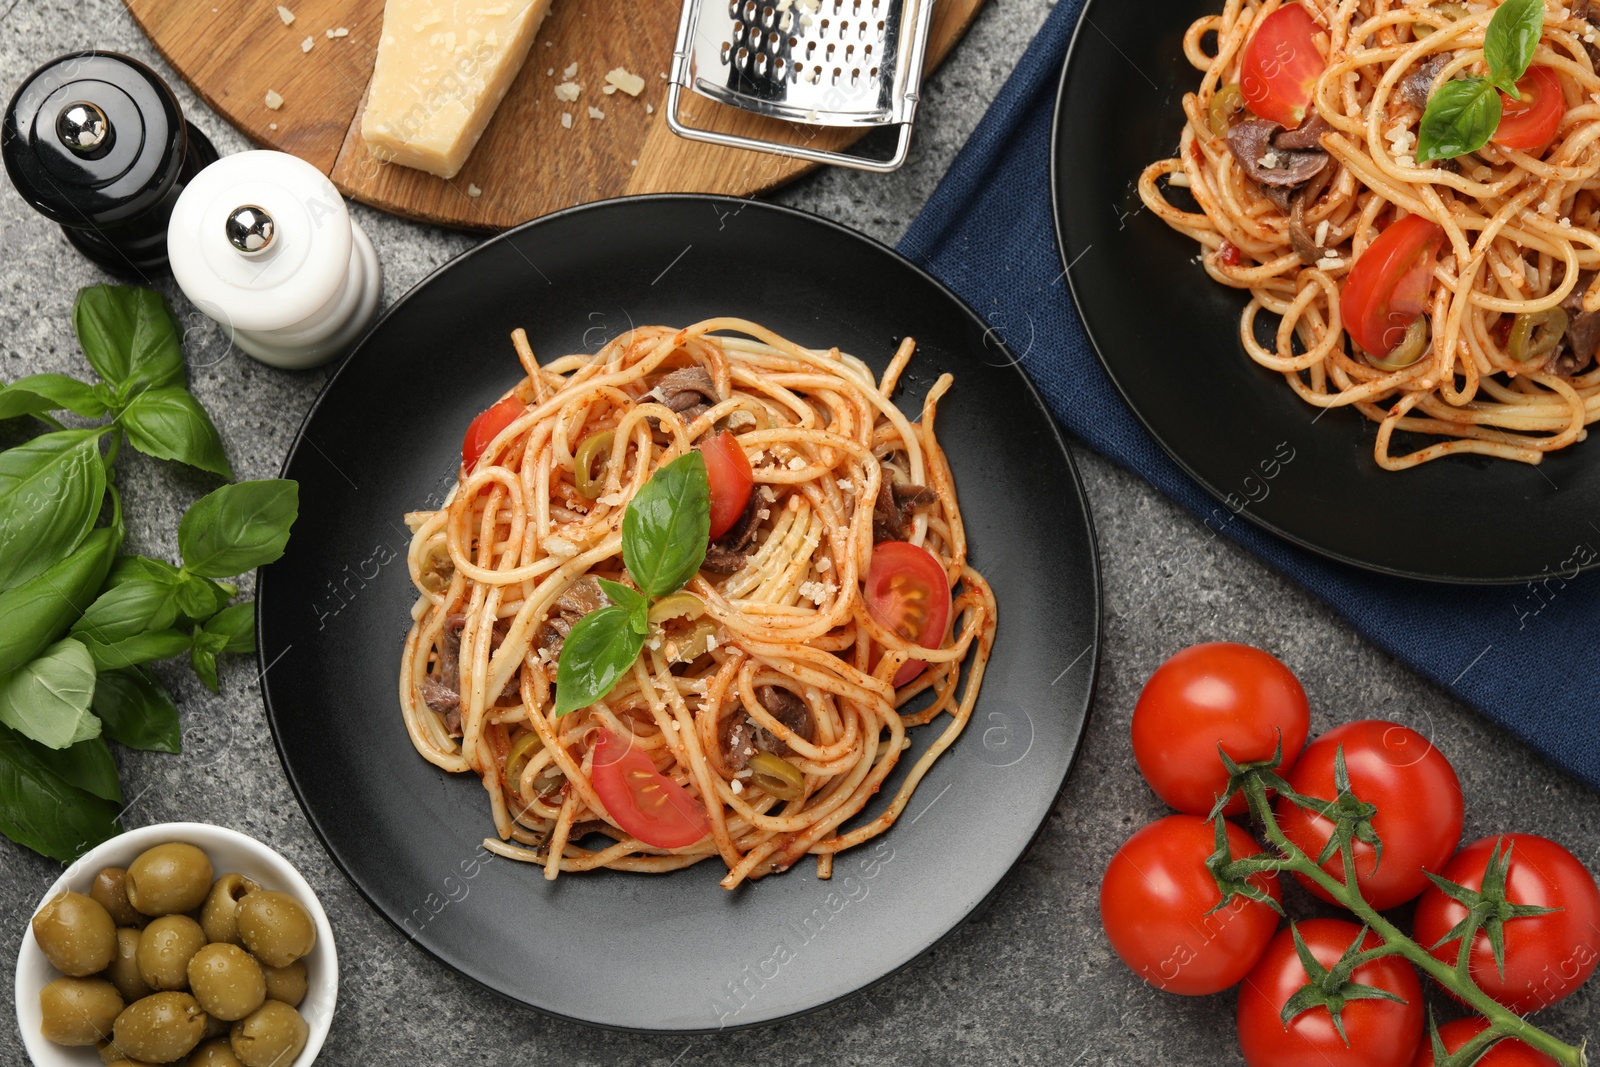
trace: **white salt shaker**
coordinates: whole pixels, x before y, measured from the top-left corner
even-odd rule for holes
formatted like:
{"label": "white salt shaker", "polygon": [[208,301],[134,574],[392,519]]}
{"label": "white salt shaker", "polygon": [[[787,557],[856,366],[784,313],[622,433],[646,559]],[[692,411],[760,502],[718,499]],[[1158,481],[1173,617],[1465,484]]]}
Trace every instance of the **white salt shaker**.
{"label": "white salt shaker", "polygon": [[349,214],[344,200],[322,171],[295,156],[271,151],[250,151],[225,157],[201,171],[185,188],[173,210],[168,231],[168,253],[175,278],[189,299],[203,312],[221,324],[241,349],[264,363],[288,370],[321,365],[347,352],[376,318],[381,292],[381,268],[371,242]]}

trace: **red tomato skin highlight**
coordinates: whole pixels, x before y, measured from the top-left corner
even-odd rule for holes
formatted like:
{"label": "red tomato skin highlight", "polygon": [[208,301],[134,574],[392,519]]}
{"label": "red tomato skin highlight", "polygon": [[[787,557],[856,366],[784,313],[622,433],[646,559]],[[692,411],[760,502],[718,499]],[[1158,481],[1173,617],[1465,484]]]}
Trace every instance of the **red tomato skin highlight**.
{"label": "red tomato skin highlight", "polygon": [[1559,77],[1553,69],[1545,66],[1531,66],[1516,86],[1522,99],[1515,100],[1502,92],[1502,118],[1491,141],[1499,146],[1540,154],[1554,138],[1566,111],[1566,106]]}
{"label": "red tomato skin highlight", "polygon": [[[864,594],[869,611],[882,626],[926,648],[937,649],[942,645],[948,625],[952,602],[947,574],[942,563],[927,550],[903,541],[885,541],[875,546],[864,582]],[[897,672],[891,683],[896,687],[906,685],[925,669],[926,662],[909,659]],[[925,617],[919,620],[903,618],[908,598],[926,597]]]}
{"label": "red tomato skin highlight", "polygon": [[[1306,982],[1306,973],[1296,954],[1291,931],[1286,927],[1277,935],[1239,990],[1236,1019],[1241,1048],[1247,1067],[1408,1067],[1424,1030],[1422,990],[1414,968],[1401,957],[1383,957],[1356,968],[1352,980],[1400,995],[1405,1003],[1382,1000],[1350,1000],[1341,1016],[1350,1044],[1341,1039],[1326,1008],[1313,1008],[1295,1017],[1286,1029],[1279,1016],[1283,1006]],[[1299,922],[1297,927],[1316,961],[1331,968],[1362,930],[1357,924],[1335,919],[1316,919]],[[1379,937],[1369,932],[1361,947],[1368,948],[1381,944]]]}
{"label": "red tomato skin highlight", "polygon": [[1315,45],[1315,35],[1321,28],[1301,4],[1287,4],[1262,21],[1254,30],[1241,55],[1240,89],[1253,114],[1291,129],[1296,128],[1305,118],[1315,84],[1327,65]]}
{"label": "red tomato skin highlight", "polygon": [[698,445],[706,464],[710,498],[711,521],[708,538],[713,541],[723,536],[736,524],[747,508],[753,489],[753,473],[745,453],[733,433],[726,431]]}
{"label": "red tomato skin highlight", "polygon": [[1393,222],[1357,258],[1341,292],[1341,317],[1347,333],[1363,350],[1376,356],[1386,356],[1401,342],[1410,323],[1426,309],[1428,292],[1439,249],[1446,238],[1443,229],[1430,220],[1414,214]]}
{"label": "red tomato skin highlight", "polygon": [[[1227,774],[1218,753],[1219,744],[1238,763],[1270,760],[1282,734],[1282,774],[1292,769],[1309,733],[1309,707],[1303,688],[1288,667],[1268,653],[1247,645],[1218,642],[1192,646],[1173,655],[1154,672],[1141,692],[1132,719],[1132,741],[1138,768],[1160,798],[1178,811],[1205,816],[1226,786]],[[1245,810],[1243,797],[1235,797],[1225,810],[1232,815]]]}
{"label": "red tomato skin highlight", "polygon": [[471,472],[484,451],[494,438],[526,410],[526,405],[518,398],[513,396],[504,398],[477,416],[469,426],[463,442],[463,465],[466,471]]}
{"label": "red tomato skin highlight", "polygon": [[[1562,909],[1553,913],[1511,919],[1504,924],[1505,972],[1501,978],[1486,934],[1479,932],[1474,941],[1468,971],[1485,994],[1515,1012],[1525,1014],[1552,1005],[1579,989],[1600,963],[1600,890],[1586,867],[1561,845],[1537,835],[1516,833],[1481,838],[1465,846],[1440,873],[1443,878],[1471,889],[1480,888],[1486,863],[1501,837],[1513,847],[1507,878],[1507,898],[1510,902]],[[1465,914],[1465,908],[1432,886],[1420,896],[1414,918],[1414,938],[1437,958],[1453,965],[1459,950],[1459,939],[1433,947]]]}
{"label": "red tomato skin highlight", "polygon": [[[1215,849],[1214,828],[1203,819],[1190,815],[1170,815],[1142,828],[1119,849],[1106,869],[1100,888],[1100,916],[1110,944],[1127,966],[1147,982],[1164,991],[1185,995],[1210,995],[1242,981],[1265,950],[1278,924],[1278,916],[1266,904],[1238,898],[1216,914],[1207,914],[1222,898],[1204,861]],[[1237,860],[1263,851],[1245,830],[1229,822],[1227,829],[1231,855]],[[1281,902],[1281,893],[1276,876],[1266,872],[1251,880]]]}
{"label": "red tomato skin highlight", "polygon": [[[1382,720],[1367,720],[1346,724],[1317,737],[1304,751],[1286,779],[1296,792],[1330,802],[1335,796],[1335,755],[1342,744],[1353,792],[1359,799],[1378,806],[1372,823],[1385,847],[1380,861],[1371,845],[1355,842],[1356,878],[1364,900],[1382,912],[1417,897],[1430,884],[1423,870],[1442,871],[1460,842],[1465,806],[1457,775],[1447,759],[1425,737],[1403,725]],[[1334,830],[1332,822],[1280,799],[1275,806],[1279,825],[1289,840],[1315,859]],[[1337,880],[1343,882],[1343,860],[1335,854],[1321,867]],[[1335,902],[1320,885],[1297,875],[1302,885],[1324,901]]]}
{"label": "red tomato skin highlight", "polygon": [[591,779],[607,812],[623,830],[649,845],[666,849],[686,847],[702,839],[710,832],[710,824],[703,807],[682,787],[658,771],[647,755],[603,729],[595,740]]}
{"label": "red tomato skin highlight", "polygon": [[[1507,1038],[1496,1043],[1474,1063],[1473,1067],[1558,1067],[1557,1061],[1519,1041]],[[1439,1027],[1440,1036],[1447,1052],[1454,1053],[1473,1037],[1489,1027],[1488,1021],[1480,1017],[1470,1017],[1451,1021]],[[1425,1031],[1412,1062],[1412,1067],[1434,1067],[1432,1044],[1429,1036]]]}

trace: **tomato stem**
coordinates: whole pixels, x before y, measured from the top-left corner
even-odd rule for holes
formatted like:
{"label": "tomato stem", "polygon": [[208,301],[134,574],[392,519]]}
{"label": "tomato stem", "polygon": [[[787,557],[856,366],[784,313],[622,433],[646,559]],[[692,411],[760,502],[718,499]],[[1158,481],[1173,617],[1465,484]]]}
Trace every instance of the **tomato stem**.
{"label": "tomato stem", "polygon": [[[1491,1025],[1473,1040],[1481,1043],[1479,1048],[1501,1037],[1512,1037],[1550,1056],[1565,1067],[1587,1067],[1585,1044],[1571,1045],[1535,1026],[1483,993],[1465,970],[1439,960],[1381,915],[1359,894],[1351,848],[1342,848],[1346,881],[1341,882],[1326,872],[1282,833],[1272,810],[1260,772],[1252,769],[1243,774],[1241,784],[1251,813],[1260,823],[1266,838],[1284,859],[1276,869],[1287,870],[1319,885],[1337,902],[1347,908],[1383,941],[1384,945],[1361,953],[1360,962],[1386,955],[1401,955],[1486,1019]],[[1458,1057],[1452,1056],[1448,1062],[1455,1065]]]}

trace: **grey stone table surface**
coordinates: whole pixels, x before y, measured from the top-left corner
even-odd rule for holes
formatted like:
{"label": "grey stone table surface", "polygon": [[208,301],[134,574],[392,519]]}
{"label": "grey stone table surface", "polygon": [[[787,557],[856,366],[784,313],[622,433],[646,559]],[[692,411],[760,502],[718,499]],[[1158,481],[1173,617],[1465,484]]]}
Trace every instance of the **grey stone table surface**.
{"label": "grey stone table surface", "polygon": [[[1097,885],[1105,864],[1125,836],[1165,811],[1133,770],[1127,741],[1131,710],[1143,680],[1168,654],[1195,641],[1225,639],[1256,643],[1278,654],[1301,676],[1312,702],[1315,732],[1346,720],[1379,715],[1409,723],[1433,737],[1456,765],[1468,798],[1466,838],[1503,830],[1527,830],[1560,839],[1593,869],[1600,864],[1600,797],[1550,768],[1495,726],[1371,646],[1324,606],[1229,542],[1219,539],[1137,478],[1082,448],[1076,450],[1097,525],[1104,567],[1105,639],[1094,710],[1077,766],[1040,839],[987,911],[896,977],[815,1015],[757,1030],[689,1039],[622,1035],[561,1022],[504,1001],[433,961],[369,908],[325,854],[292,795],[269,738],[252,660],[236,656],[224,668],[220,697],[205,691],[186,668],[160,671],[178,695],[187,739],[183,756],[120,752],[128,825],[201,819],[235,827],[279,847],[315,886],[337,932],[342,968],[338,1015],[321,1061],[328,1064],[653,1065],[657,1067],[967,1064],[1092,1065],[1238,1064],[1231,993],[1193,1000],[1165,995],[1141,983],[1112,955],[1097,925]],[[891,177],[833,170],[799,181],[774,197],[892,242],[904,232],[1048,11],[1045,0],[990,0],[970,34],[928,84],[912,161]],[[40,371],[87,373],[68,321],[76,289],[106,280],[6,186],[0,189],[0,380]],[[213,413],[240,478],[274,476],[327,372],[281,373],[243,357],[209,358],[226,348],[217,332],[166,283],[188,331],[193,389]],[[0,83],[6,94],[36,65],[67,50],[103,46],[150,61],[177,86],[187,112],[229,153],[247,145],[197,101],[161,63],[117,0],[0,0]],[[211,481],[130,454],[122,465],[133,548],[171,559],[178,515]],[[473,245],[478,238],[401,221],[357,207],[385,266],[385,300],[391,302],[428,272]],[[24,924],[59,866],[0,839],[0,970],[11,973]],[[1548,1024],[1574,1037],[1600,1030],[1600,994],[1593,983],[1544,1015]],[[0,1010],[0,1064],[26,1062],[12,1013]]]}

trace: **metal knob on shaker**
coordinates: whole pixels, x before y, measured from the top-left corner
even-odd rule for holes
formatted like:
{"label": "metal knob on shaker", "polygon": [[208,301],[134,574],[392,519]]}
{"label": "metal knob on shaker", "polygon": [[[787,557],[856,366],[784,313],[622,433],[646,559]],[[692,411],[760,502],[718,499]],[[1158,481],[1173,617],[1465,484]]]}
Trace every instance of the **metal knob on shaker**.
{"label": "metal knob on shaker", "polygon": [[0,124],[0,155],[12,182],[32,208],[61,225],[71,244],[113,274],[138,277],[166,269],[166,230],[171,211],[187,182],[219,157],[206,136],[184,119],[176,97],[157,73],[131,57],[103,51],[88,51],[61,56],[35,71],[14,94]]}
{"label": "metal knob on shaker", "polygon": [[223,326],[242,350],[265,363],[290,370],[310,367],[330,361],[347,351],[375,320],[381,293],[381,269],[370,240],[350,216],[343,198],[321,170],[294,156],[270,151],[250,151],[226,157],[205,169],[185,188],[172,212],[166,244],[175,278],[192,303]]}

